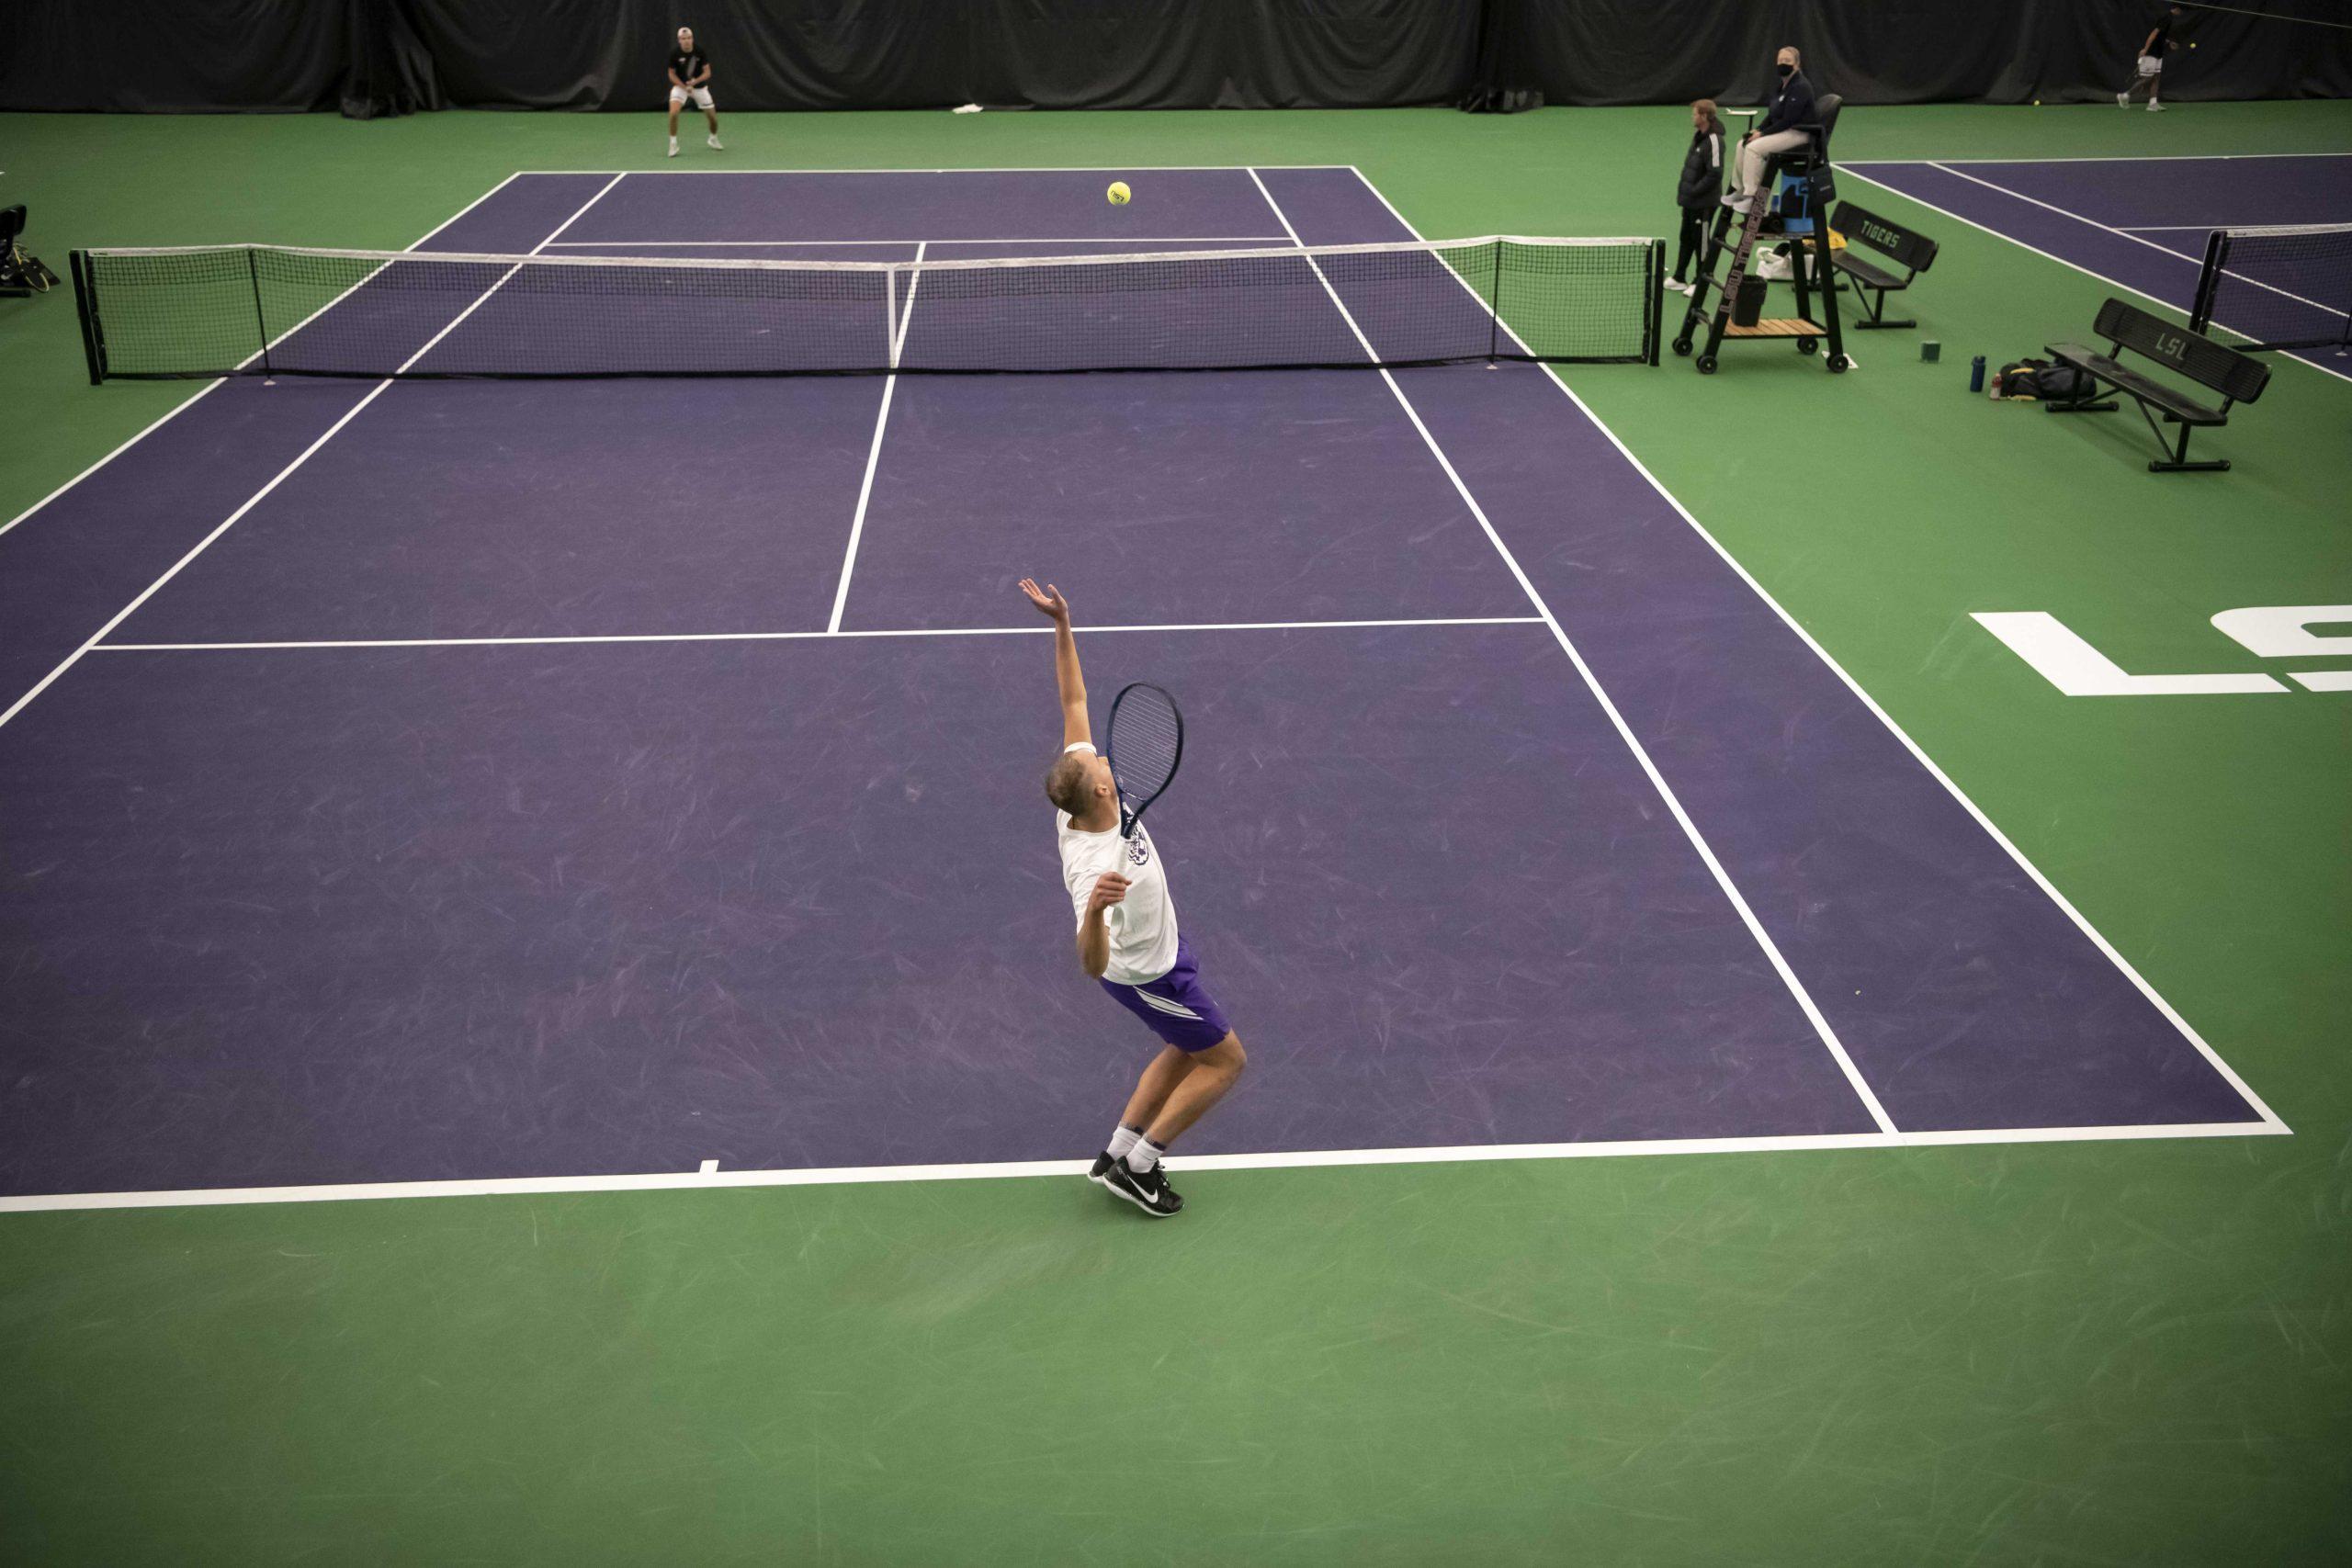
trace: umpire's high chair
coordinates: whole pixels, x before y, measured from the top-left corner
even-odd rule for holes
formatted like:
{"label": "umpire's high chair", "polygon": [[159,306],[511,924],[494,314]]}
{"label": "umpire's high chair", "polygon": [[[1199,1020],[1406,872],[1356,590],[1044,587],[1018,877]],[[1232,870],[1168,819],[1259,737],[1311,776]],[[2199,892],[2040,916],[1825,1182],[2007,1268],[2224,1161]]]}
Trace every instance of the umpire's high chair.
{"label": "umpire's high chair", "polygon": [[[1671,344],[1677,355],[1690,356],[1702,323],[1707,334],[1695,364],[1702,375],[1714,373],[1724,340],[1794,339],[1799,354],[1813,355],[1826,341],[1826,368],[1834,373],[1848,369],[1849,362],[1844,353],[1826,214],[1836,194],[1828,152],[1829,139],[1843,103],[1838,95],[1823,95],[1817,101],[1818,121],[1804,126],[1806,143],[1767,158],[1762,186],[1744,219],[1728,206],[1718,209],[1680,330]],[[1770,194],[1778,189],[1783,175],[1802,178],[1806,188],[1808,221],[1802,231],[1788,224],[1796,311],[1793,318],[1762,319],[1743,326],[1733,316],[1770,206]],[[1719,258],[1729,254],[1728,268],[1719,286],[1713,276]],[[1818,296],[1818,321],[1813,305]]]}

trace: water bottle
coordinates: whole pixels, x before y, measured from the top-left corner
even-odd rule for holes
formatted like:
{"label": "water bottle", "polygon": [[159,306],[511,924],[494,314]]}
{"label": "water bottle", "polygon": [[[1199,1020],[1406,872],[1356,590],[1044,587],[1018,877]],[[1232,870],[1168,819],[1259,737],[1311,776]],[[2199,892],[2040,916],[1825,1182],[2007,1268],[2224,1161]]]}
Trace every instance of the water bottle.
{"label": "water bottle", "polygon": [[1970,389],[1972,392],[1983,392],[1985,389],[1985,376],[1986,363],[1985,356],[1980,355],[1973,357],[1972,364]]}

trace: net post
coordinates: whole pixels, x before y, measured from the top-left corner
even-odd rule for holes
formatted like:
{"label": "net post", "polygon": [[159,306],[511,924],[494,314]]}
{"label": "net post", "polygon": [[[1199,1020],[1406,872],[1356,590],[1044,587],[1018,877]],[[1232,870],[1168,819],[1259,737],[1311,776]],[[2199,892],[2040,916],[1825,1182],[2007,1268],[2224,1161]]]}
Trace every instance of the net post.
{"label": "net post", "polygon": [[2228,248],[2226,231],[2219,229],[2210,231],[2192,306],[2189,325],[2190,331],[2201,333],[2209,332],[2215,294],[2224,265]]}
{"label": "net post", "polygon": [[1498,238],[1493,242],[1494,254],[1489,299],[1490,328],[1489,350],[1487,361],[1490,367],[1497,363],[1499,348],[1499,330],[1502,293],[1502,259],[1506,242]]}
{"label": "net post", "polygon": [[77,311],[90,381],[94,387],[104,383],[105,369],[96,288],[86,251],[76,249],[69,253],[69,269],[74,284]]}
{"label": "net post", "polygon": [[1646,299],[1645,330],[1645,363],[1653,367],[1658,366],[1662,324],[1665,241],[1655,238],[1651,243],[1645,284]]}
{"label": "net post", "polygon": [[249,246],[246,250],[247,268],[254,304],[260,359],[265,377],[272,374],[269,357],[270,342],[258,279],[256,248]]}

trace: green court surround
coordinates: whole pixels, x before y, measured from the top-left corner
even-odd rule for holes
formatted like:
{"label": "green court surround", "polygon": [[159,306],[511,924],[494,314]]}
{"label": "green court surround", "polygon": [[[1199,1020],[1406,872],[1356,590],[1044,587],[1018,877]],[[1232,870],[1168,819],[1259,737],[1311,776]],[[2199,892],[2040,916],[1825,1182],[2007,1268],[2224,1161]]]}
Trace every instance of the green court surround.
{"label": "green court surround", "polygon": [[[2260,668],[2207,618],[2243,604],[2352,603],[2352,383],[2285,360],[2266,397],[2211,439],[2230,475],[2149,476],[2137,424],[2053,420],[1965,392],[1969,356],[2011,359],[2087,325],[2107,287],[1859,181],[1850,192],[1944,245],[1910,300],[1921,331],[1854,335],[1855,373],[1752,349],[1704,379],[1688,367],[1576,368],[1566,378],[1640,458],[1924,747],[2295,1131],[2295,1136],[1194,1173],[1181,1224],[1148,1227],[1073,1179],[0,1215],[0,1561],[16,1564],[261,1563],[2320,1563],[2352,1555],[2352,696],[2064,699],[1967,618],[1972,610],[2048,610],[2135,672]],[[1666,232],[1685,117],[1659,108],[1471,118],[1448,112],[729,116],[725,161],[746,168],[1352,162],[1427,234]],[[663,168],[658,117],[451,113],[397,121],[0,116],[0,201],[31,204],[30,244],[62,273],[73,245],[246,241],[401,247],[517,168]],[[1838,132],[1842,158],[2352,151],[2352,104],[2186,105],[2161,118],[2097,107],[1857,108]],[[69,297],[0,302],[0,522],[14,516],[187,396],[187,385],[86,386]]]}

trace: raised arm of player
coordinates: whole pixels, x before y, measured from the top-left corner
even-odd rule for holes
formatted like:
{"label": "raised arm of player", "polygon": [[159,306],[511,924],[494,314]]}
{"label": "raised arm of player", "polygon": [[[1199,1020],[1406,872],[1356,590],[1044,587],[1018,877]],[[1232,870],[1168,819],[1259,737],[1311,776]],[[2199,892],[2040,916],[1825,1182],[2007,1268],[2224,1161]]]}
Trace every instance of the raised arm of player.
{"label": "raised arm of player", "polygon": [[1018,585],[1035,609],[1054,623],[1056,675],[1063,719],[1063,745],[1091,743],[1086,693],[1069,616],[1069,607],[1058,589],[1049,585],[1042,591],[1033,580],[1023,578]]}

